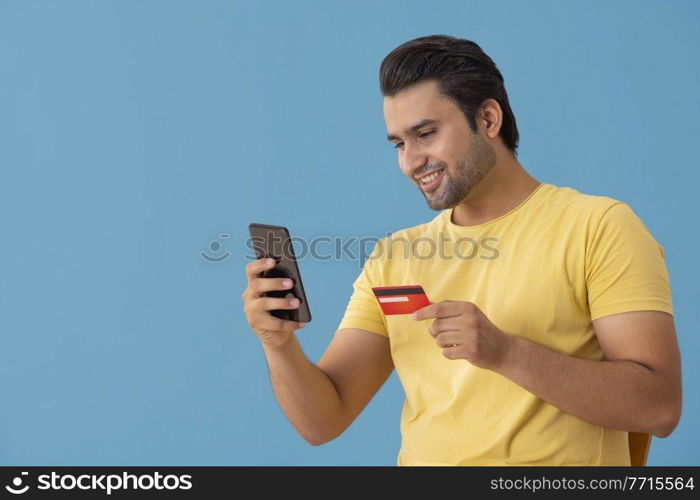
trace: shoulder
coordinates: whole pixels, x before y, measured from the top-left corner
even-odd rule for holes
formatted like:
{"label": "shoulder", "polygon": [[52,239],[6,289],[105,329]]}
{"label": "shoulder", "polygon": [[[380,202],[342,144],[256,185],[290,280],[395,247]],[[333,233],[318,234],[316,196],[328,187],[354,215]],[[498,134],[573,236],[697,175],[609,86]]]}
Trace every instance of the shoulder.
{"label": "shoulder", "polygon": [[548,216],[553,217],[560,222],[571,226],[582,227],[590,234],[595,234],[602,222],[609,220],[628,220],[636,217],[631,207],[623,201],[609,196],[584,193],[573,188],[549,185],[547,196],[543,197],[541,208],[546,211]]}
{"label": "shoulder", "polygon": [[624,202],[608,196],[583,193],[571,187],[551,185],[546,200],[551,210],[556,209],[567,215],[589,215],[595,217],[600,217],[612,207],[619,204],[624,204]]}
{"label": "shoulder", "polygon": [[599,254],[607,258],[616,253],[633,254],[643,248],[652,248],[652,252],[657,253],[657,247],[661,256],[665,255],[662,246],[656,241],[648,228],[627,202],[609,196],[586,194],[569,187],[555,187],[550,198],[550,208],[563,225],[559,227],[574,228],[584,238],[587,258],[591,258],[592,254]]}

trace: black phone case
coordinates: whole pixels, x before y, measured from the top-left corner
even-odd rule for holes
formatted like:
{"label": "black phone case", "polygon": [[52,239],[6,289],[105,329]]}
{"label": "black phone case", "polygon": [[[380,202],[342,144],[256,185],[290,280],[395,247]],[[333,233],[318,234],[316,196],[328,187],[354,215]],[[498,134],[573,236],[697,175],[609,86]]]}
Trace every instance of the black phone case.
{"label": "black phone case", "polygon": [[277,263],[274,267],[263,272],[261,277],[268,278],[275,278],[284,277],[292,279],[294,286],[290,289],[264,292],[266,296],[282,298],[295,297],[299,299],[300,303],[296,309],[282,309],[269,311],[272,315],[281,319],[307,323],[311,321],[311,315],[296,258],[287,227],[270,225],[251,223],[249,229],[252,245],[258,259],[267,257],[274,258]]}

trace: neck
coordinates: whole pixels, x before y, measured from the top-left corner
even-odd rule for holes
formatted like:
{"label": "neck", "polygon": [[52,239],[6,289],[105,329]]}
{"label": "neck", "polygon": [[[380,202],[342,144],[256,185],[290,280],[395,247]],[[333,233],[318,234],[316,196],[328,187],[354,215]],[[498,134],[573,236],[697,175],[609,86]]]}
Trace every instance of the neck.
{"label": "neck", "polygon": [[451,220],[454,224],[462,226],[470,226],[482,224],[501,216],[516,207],[526,199],[541,183],[528,174],[515,157],[507,161],[498,161],[494,167],[469,194],[466,198],[453,208]]}

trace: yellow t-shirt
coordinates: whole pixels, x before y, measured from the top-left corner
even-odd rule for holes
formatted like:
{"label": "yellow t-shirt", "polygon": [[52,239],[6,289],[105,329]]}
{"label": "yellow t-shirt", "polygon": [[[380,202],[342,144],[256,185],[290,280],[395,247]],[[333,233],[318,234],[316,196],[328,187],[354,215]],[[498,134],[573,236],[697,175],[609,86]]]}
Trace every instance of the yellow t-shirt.
{"label": "yellow t-shirt", "polygon": [[406,395],[401,416],[402,443],[397,465],[630,465],[628,432],[597,426],[559,410],[500,374],[476,367],[465,360],[447,360],[427,330],[432,321],[414,322],[409,315],[384,316],[371,290],[371,286],[422,285],[431,302],[454,300],[474,302],[500,330],[537,342],[564,354],[597,361],[603,358],[591,321],[607,315],[636,310],[659,310],[673,314],[669,281],[662,248],[627,204],[608,197],[583,194],[571,188],[542,183],[516,208],[491,221],[473,226],[457,226],[451,220],[451,209],[446,209],[429,222],[399,231],[379,240],[355,282],[353,292],[339,328],[358,328],[388,337],[394,365]]}

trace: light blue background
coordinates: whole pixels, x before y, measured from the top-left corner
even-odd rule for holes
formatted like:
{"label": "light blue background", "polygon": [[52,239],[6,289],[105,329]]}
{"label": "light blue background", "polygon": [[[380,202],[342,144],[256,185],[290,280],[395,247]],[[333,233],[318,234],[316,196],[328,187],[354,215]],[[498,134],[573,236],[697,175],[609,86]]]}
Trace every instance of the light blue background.
{"label": "light blue background", "polygon": [[[304,443],[286,420],[272,394],[261,346],[245,322],[240,295],[244,288],[244,245],[249,221],[286,225],[295,236],[377,236],[433,218],[422,196],[400,172],[394,151],[386,139],[377,69],[385,54],[404,41],[427,34],[448,34],[475,40],[496,62],[504,76],[521,135],[520,161],[536,179],[628,202],[666,250],[683,361],[684,408],[682,421],[670,438],[653,440],[649,465],[700,464],[698,330],[698,152],[700,9],[697,2],[344,1],[0,1],[0,10],[0,464],[63,465],[396,464],[402,390],[394,375],[355,423],[338,440],[317,448]],[[308,357],[316,362],[332,337],[346,305],[360,263],[349,258],[339,261],[302,260],[301,267],[315,320],[298,334]],[[230,257],[215,265],[199,256],[218,240]]]}

